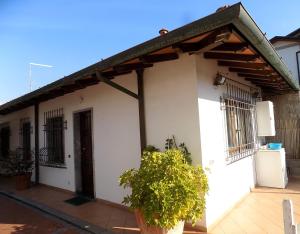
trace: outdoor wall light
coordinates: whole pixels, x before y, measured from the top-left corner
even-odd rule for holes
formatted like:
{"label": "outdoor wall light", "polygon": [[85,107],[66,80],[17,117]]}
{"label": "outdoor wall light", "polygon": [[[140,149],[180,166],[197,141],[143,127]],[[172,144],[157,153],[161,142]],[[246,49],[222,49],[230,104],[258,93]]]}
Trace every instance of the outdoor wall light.
{"label": "outdoor wall light", "polygon": [[214,81],[214,85],[216,86],[220,86],[225,84],[227,78],[223,75],[219,73],[217,73],[217,74]]}

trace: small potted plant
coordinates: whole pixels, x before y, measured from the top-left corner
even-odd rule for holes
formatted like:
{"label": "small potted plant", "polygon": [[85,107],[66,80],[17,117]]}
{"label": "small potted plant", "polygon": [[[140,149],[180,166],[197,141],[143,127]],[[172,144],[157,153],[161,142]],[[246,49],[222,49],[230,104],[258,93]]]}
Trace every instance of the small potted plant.
{"label": "small potted plant", "polygon": [[184,221],[190,221],[194,224],[198,220],[202,218],[205,210],[205,195],[208,190],[207,178],[203,169],[199,166],[193,166],[187,162],[184,151],[178,148],[170,148],[163,152],[159,152],[153,147],[148,147],[149,151],[144,151],[142,158],[141,164],[139,169],[133,169],[125,171],[120,178],[120,185],[125,188],[130,187],[132,191],[131,194],[125,197],[123,203],[130,206],[135,212],[136,218],[142,234],[176,234],[183,233]]}
{"label": "small potted plant", "polygon": [[11,175],[15,177],[15,181],[16,189],[19,190],[23,190],[29,188],[31,183],[31,179],[33,167],[33,161],[29,159],[24,160],[16,155],[10,155],[10,156],[7,160],[7,166],[9,169],[11,173]]}

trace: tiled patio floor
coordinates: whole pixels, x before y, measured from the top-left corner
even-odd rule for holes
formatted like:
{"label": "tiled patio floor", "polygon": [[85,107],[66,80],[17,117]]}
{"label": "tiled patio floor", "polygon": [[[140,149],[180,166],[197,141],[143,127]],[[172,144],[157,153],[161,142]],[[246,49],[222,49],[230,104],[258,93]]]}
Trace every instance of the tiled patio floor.
{"label": "tiled patio floor", "polygon": [[[0,190],[12,192],[17,195],[37,202],[42,203],[49,207],[65,213],[74,217],[88,222],[106,229],[111,230],[116,233],[133,234],[138,234],[139,230],[137,227],[133,213],[128,210],[123,209],[114,207],[106,204],[98,200],[96,201],[89,202],[79,206],[74,206],[64,202],[65,200],[75,197],[73,193],[55,189],[43,185],[35,186],[27,190],[20,191],[16,191],[14,187],[14,183],[13,179],[0,177]],[[185,234],[202,233],[190,230],[185,230]]]}
{"label": "tiled patio floor", "polygon": [[59,220],[44,214],[45,213],[35,210],[33,210],[8,198],[2,197],[0,195],[0,234],[16,234],[20,233],[25,234],[51,234],[55,233],[66,234],[74,234],[87,233],[77,229]]}
{"label": "tiled patio floor", "polygon": [[[217,234],[248,233],[254,234],[265,233],[269,233],[274,234],[279,233],[283,233],[282,204],[282,199],[289,199],[293,200],[296,221],[300,224],[300,178],[292,178],[289,182],[288,187],[284,189],[256,188],[239,204],[226,215],[209,233]],[[100,201],[91,202],[78,206],[72,206],[63,201],[74,196],[72,193],[54,189],[44,186],[36,186],[28,190],[20,191],[15,191],[14,186],[11,180],[0,178],[0,189],[13,192],[19,196],[33,200],[77,218],[84,220],[88,222],[113,231],[119,233],[139,233],[134,216],[131,212],[105,204]],[[188,229],[185,233],[200,233]]]}
{"label": "tiled patio floor", "polygon": [[282,199],[291,199],[294,207],[294,216],[297,223],[300,223],[300,178],[290,178],[289,183],[286,189],[256,188],[238,205],[233,210],[218,223],[216,227],[211,230],[210,233],[217,234],[229,234],[236,233],[240,234],[244,233],[259,234],[261,233],[280,234],[284,233],[283,228]]}

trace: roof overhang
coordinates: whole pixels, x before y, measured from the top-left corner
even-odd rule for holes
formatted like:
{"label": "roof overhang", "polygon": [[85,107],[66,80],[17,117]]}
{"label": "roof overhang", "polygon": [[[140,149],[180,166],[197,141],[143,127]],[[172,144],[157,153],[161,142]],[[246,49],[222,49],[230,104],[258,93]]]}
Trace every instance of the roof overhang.
{"label": "roof overhang", "polygon": [[227,66],[231,72],[237,72],[239,76],[243,77],[259,86],[267,93],[280,94],[299,89],[299,84],[293,78],[287,67],[278,55],[272,45],[258,27],[241,3],[238,3],[221,11],[215,13],[179,28],[168,33],[145,42],[106,59],[92,65],[32,92],[11,101],[0,106],[0,114],[5,114],[51,99],[100,82],[99,76],[95,76],[96,72],[106,78],[112,79],[117,76],[129,73],[134,70],[147,68],[153,66],[154,63],[177,59],[179,53],[203,53],[204,57],[208,59],[214,59],[218,61],[219,66]]}
{"label": "roof overhang", "polygon": [[300,42],[300,38],[288,36],[276,36],[272,38],[271,37],[270,42],[273,44],[280,41],[296,42],[300,43],[298,42]]}

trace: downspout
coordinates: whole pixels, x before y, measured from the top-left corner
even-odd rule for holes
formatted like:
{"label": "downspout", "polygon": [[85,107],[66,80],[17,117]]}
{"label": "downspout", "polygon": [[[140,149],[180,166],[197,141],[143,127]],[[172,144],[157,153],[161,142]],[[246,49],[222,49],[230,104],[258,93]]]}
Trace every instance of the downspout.
{"label": "downspout", "polygon": [[300,83],[300,73],[299,62],[299,58],[300,50],[296,52],[296,57],[297,65],[298,79],[299,85]]}

